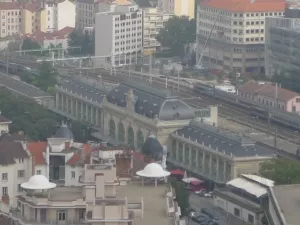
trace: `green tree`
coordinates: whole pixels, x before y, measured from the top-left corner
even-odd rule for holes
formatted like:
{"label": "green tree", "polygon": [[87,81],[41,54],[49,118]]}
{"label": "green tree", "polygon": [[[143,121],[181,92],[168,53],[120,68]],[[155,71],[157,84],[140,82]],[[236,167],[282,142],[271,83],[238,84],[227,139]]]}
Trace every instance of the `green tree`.
{"label": "green tree", "polygon": [[300,92],[300,72],[298,71],[290,70],[292,71],[286,71],[287,74],[286,75],[283,73],[275,73],[271,80],[274,82],[281,84],[282,87],[296,92]]}
{"label": "green tree", "polygon": [[195,42],[196,36],[196,24],[195,20],[189,20],[188,17],[178,17],[176,16],[169,19],[166,24],[159,32],[159,33],[156,37],[159,42],[160,42],[162,46],[167,47],[174,53],[172,54],[179,56],[183,58],[183,57],[185,53],[185,49],[186,45]]}
{"label": "green tree", "polygon": [[47,91],[51,90],[51,88],[55,87],[56,83],[57,85],[58,73],[55,68],[53,68],[51,64],[48,62],[42,62],[39,67],[39,74],[32,82],[32,84],[36,86],[45,91]]}
{"label": "green tree", "polygon": [[[40,47],[39,43],[36,42],[31,40],[30,38],[26,38],[26,40],[25,38],[22,44],[22,50],[26,50],[41,49],[41,45]],[[32,52],[31,54],[37,55],[41,55],[41,52]]]}
{"label": "green tree", "polygon": [[83,33],[77,30],[73,30],[69,35],[68,40],[68,45],[71,47],[81,47],[81,49],[74,49],[70,50],[70,53],[73,54],[79,54],[79,53],[83,54],[87,54],[94,55],[95,49],[95,37],[94,31],[91,35],[87,32]]}
{"label": "green tree", "polygon": [[189,193],[187,189],[185,189],[184,184],[183,182],[179,181],[172,181],[172,185],[175,190],[176,196],[176,200],[181,210],[182,216],[186,216],[189,212],[190,205],[189,202]]}
{"label": "green tree", "polygon": [[261,176],[273,180],[277,185],[286,184],[291,184],[300,183],[300,162],[294,160],[282,159],[272,159],[261,164],[260,171]]}

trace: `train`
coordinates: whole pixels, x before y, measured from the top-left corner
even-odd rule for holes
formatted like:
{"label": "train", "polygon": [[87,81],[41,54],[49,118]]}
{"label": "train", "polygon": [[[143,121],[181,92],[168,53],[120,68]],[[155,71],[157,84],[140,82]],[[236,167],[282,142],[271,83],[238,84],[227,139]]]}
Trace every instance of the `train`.
{"label": "train", "polygon": [[27,67],[26,66],[14,63],[8,63],[8,64],[7,66],[7,62],[2,60],[0,60],[0,69],[6,71],[7,67],[8,66],[8,71],[9,73],[18,75],[31,70],[31,68]]}
{"label": "train", "polygon": [[278,124],[279,125],[287,127],[292,129],[296,131],[300,131],[300,118],[299,114],[290,112],[286,112],[279,109],[274,108],[270,108],[264,105],[253,100],[243,98],[239,95],[216,89],[212,86],[198,83],[194,85],[193,90],[195,93],[210,96],[228,103],[232,105],[238,106],[239,108],[243,108],[249,112],[252,116],[261,118],[266,120],[270,119],[270,121]]}

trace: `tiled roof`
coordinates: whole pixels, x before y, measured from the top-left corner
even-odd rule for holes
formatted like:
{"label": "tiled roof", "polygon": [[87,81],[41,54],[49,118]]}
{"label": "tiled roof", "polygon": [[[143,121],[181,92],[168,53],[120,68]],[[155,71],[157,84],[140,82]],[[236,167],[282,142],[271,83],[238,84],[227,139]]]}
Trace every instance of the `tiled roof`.
{"label": "tiled roof", "polygon": [[31,12],[36,12],[42,10],[37,2],[33,3],[20,4],[17,2],[0,2],[0,10],[19,10],[23,8]]}
{"label": "tiled roof", "polygon": [[85,163],[88,164],[90,163],[91,150],[91,146],[88,144],[83,144],[83,149],[79,150],[76,152],[74,154],[68,161],[67,164],[70,165],[74,166],[78,163],[81,158],[81,151],[84,151],[85,153]]}
{"label": "tiled roof", "polygon": [[10,123],[13,122],[2,115],[0,113],[0,123]]}
{"label": "tiled roof", "polygon": [[35,41],[40,42],[41,42],[45,40],[61,40],[67,38],[69,34],[73,31],[74,28],[70,27],[65,27],[60,30],[50,33],[46,32],[38,31],[32,34],[27,34],[23,35],[23,38],[29,38]]}
{"label": "tiled roof", "polygon": [[28,151],[32,154],[32,157],[34,157],[35,163],[37,165],[42,165],[46,164],[45,157],[44,159],[43,152],[45,152],[47,145],[48,145],[47,142],[30,142],[32,143],[28,143],[27,146]]}
{"label": "tiled roof", "polygon": [[14,133],[15,134],[3,133],[5,134],[1,134],[0,138],[0,142],[19,142],[26,141],[27,139],[25,135],[24,134]]}
{"label": "tiled roof", "polygon": [[272,12],[283,11],[285,10],[286,2],[283,0],[255,0],[253,1],[249,0],[203,0],[205,1],[200,1],[200,5],[205,7],[209,7],[226,10],[226,11],[237,12]]}
{"label": "tiled roof", "polygon": [[239,92],[244,93],[251,94],[255,94],[264,96],[275,99],[276,95],[276,92],[277,92],[277,99],[281,101],[287,101],[292,99],[298,96],[300,96],[298,93],[285,89],[278,87],[277,86],[277,91],[276,90],[276,86],[275,86],[272,84],[259,84],[253,81],[250,81],[248,82],[239,88]]}
{"label": "tiled roof", "polygon": [[24,149],[21,143],[17,142],[0,142],[0,165],[4,165],[13,164],[15,163],[14,159],[28,158],[29,157],[27,153]]}

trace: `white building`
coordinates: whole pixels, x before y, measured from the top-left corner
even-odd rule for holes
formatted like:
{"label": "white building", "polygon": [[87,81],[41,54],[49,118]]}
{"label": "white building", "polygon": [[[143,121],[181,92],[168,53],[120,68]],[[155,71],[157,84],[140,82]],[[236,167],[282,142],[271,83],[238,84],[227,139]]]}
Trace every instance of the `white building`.
{"label": "white building", "polygon": [[95,37],[95,56],[98,57],[94,62],[96,66],[117,66],[127,64],[135,64],[140,56],[143,48],[143,11],[138,6],[127,0],[115,0],[111,4],[105,3],[100,3],[98,8],[103,10],[96,14]]}
{"label": "white building", "polygon": [[60,30],[66,27],[70,27],[75,28],[76,12],[76,5],[72,2],[68,0],[63,0],[65,1],[61,1],[55,2],[57,1],[50,2],[52,1],[46,2],[46,3],[45,7],[47,11],[47,31],[50,32]]}
{"label": "white building", "polygon": [[[282,15],[285,9],[285,1],[281,0],[271,0],[267,2],[260,0],[253,1],[247,0],[204,0],[199,3],[197,10],[197,62],[201,65],[227,72],[263,72],[264,68],[264,53],[265,31],[265,17],[272,16]],[[209,39],[210,40],[204,50],[205,42]]]}
{"label": "white building", "polygon": [[31,176],[32,172],[32,166],[30,154],[26,149],[26,147],[23,143],[17,142],[1,142],[0,145],[0,199],[1,197],[0,210],[8,213],[9,207],[16,207],[16,201],[15,197],[21,193],[22,189],[20,185],[24,182]]}
{"label": "white building", "polygon": [[0,134],[4,133],[8,133],[9,131],[9,126],[12,122],[12,121],[8,119],[2,115],[1,116],[1,111],[0,113]]}
{"label": "white building", "polygon": [[76,2],[76,29],[82,30],[91,28],[93,29],[94,28],[95,20],[95,4],[96,4],[94,0],[79,0],[77,1]]}
{"label": "white building", "polygon": [[214,191],[214,205],[221,208],[226,211],[226,212],[235,216],[246,222],[250,223],[254,225],[261,225],[263,218],[265,215],[263,207],[267,202],[268,198],[268,188],[274,186],[274,181],[255,175],[246,174],[242,174],[241,177],[236,178],[226,183],[227,188],[219,188]]}

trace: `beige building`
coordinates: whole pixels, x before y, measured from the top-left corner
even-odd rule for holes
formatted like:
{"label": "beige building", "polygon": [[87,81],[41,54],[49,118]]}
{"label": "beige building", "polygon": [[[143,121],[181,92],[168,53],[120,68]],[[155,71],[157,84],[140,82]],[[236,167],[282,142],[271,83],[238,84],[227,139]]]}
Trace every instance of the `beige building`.
{"label": "beige building", "polygon": [[225,184],[226,182],[235,178],[242,174],[256,174],[259,172],[260,164],[265,161],[273,158],[273,152],[269,149],[258,146],[251,140],[246,138],[229,132],[216,127],[211,126],[199,121],[192,121],[189,126],[184,127],[171,134],[168,147],[170,154],[167,161],[175,166],[185,169],[206,180],[209,180],[216,184]]}
{"label": "beige building", "polygon": [[156,36],[159,32],[160,30],[170,18],[174,16],[174,14],[169,13],[165,13],[161,11],[160,11],[156,8],[148,8],[144,9],[144,22],[143,20],[144,35],[143,40],[144,38],[144,51],[151,52],[155,51],[161,47],[160,43],[156,40]]}
{"label": "beige building", "polygon": [[188,19],[194,19],[195,15],[195,0],[158,0],[158,9],[164,12],[174,14],[177,16],[186,16],[190,18]]}
{"label": "beige building", "polygon": [[[273,0],[266,2],[259,0],[255,1],[243,0],[227,0],[223,1],[213,0],[204,0],[198,5],[197,14],[197,61],[199,65],[229,72],[264,72],[264,53],[265,31],[265,18],[269,16],[283,15],[285,8],[285,1],[279,0]],[[206,48],[204,49],[205,44],[208,39]]]}

